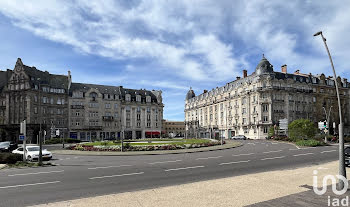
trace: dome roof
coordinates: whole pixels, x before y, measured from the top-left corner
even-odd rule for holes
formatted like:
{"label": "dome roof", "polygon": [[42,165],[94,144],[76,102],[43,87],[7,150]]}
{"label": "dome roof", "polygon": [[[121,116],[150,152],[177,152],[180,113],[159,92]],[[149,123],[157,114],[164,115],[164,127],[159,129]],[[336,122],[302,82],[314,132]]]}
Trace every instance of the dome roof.
{"label": "dome roof", "polygon": [[257,66],[255,72],[258,76],[259,75],[273,72],[273,67],[270,63],[264,56],[263,54],[263,57]]}
{"label": "dome roof", "polygon": [[195,94],[193,90],[192,89],[191,87],[190,89],[187,93],[186,98],[186,100],[188,100],[196,96],[195,95]]}

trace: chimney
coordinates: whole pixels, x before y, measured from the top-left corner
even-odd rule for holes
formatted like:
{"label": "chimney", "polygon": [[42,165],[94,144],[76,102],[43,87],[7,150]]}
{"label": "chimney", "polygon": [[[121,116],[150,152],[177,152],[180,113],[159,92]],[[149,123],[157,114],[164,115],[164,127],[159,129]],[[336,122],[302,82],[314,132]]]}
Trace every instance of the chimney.
{"label": "chimney", "polygon": [[294,74],[299,74],[300,70],[299,69],[295,71]]}
{"label": "chimney", "polygon": [[205,90],[204,89],[203,93],[207,93],[209,91]]}
{"label": "chimney", "polygon": [[240,77],[238,76],[235,78],[238,80],[240,80]]}
{"label": "chimney", "polygon": [[243,78],[246,78],[247,76],[247,70],[243,70]]}
{"label": "chimney", "polygon": [[287,73],[287,65],[285,64],[281,66],[281,72],[283,73]]}

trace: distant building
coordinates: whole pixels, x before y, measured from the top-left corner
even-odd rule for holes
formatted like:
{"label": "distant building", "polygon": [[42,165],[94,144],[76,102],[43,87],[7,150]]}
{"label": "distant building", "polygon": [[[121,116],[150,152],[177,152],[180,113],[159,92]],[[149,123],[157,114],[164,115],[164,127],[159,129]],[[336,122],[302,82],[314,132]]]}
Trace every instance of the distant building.
{"label": "distant building", "polygon": [[[325,120],[324,106],[327,112],[332,105],[330,122],[335,122],[338,127],[339,121],[338,108],[335,87],[335,83],[332,77],[327,77],[323,74],[319,75],[303,74],[298,70],[293,73],[287,73],[287,66],[283,65],[280,72],[273,71],[273,67],[267,59],[263,57],[252,74],[248,76],[247,70],[243,70],[243,78],[239,77],[234,81],[228,83],[224,86],[216,88],[210,91],[205,91],[197,97],[192,89],[187,92],[185,103],[185,120],[187,137],[223,137],[228,138],[237,135],[245,135],[250,138],[255,139],[263,139],[267,137],[269,127],[279,124],[280,119],[288,119],[289,124],[294,120],[302,118],[309,119],[316,123]],[[338,77],[337,80],[339,86],[345,134],[350,134],[350,85],[347,79]],[[331,131],[335,131],[334,130],[330,124]]]}
{"label": "distant building", "polygon": [[184,121],[177,121],[163,120],[162,129],[162,131],[166,137],[184,137],[185,135],[185,125]]}
{"label": "distant building", "polygon": [[79,83],[72,83],[72,79],[69,70],[67,75],[56,75],[41,71],[34,67],[30,67],[23,64],[19,57],[13,70],[0,71],[0,140],[18,140],[20,122],[25,119],[27,123],[27,132],[28,142],[36,143],[39,132],[40,124],[45,133],[46,138],[55,137],[58,129],[61,137],[69,137],[79,139],[86,141],[109,139],[119,139],[124,131],[125,139],[133,139],[149,137],[159,137],[161,132],[163,114],[162,91],[126,89],[121,86],[108,86]]}

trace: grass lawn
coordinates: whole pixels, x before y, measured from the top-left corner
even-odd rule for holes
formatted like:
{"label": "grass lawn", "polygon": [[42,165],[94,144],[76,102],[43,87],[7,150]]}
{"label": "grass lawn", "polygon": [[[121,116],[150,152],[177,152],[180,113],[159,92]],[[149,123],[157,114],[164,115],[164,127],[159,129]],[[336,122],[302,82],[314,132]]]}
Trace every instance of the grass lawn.
{"label": "grass lawn", "polygon": [[[126,141],[124,141],[124,144],[128,142],[133,146],[150,145],[158,145],[167,144],[165,145],[177,144],[181,145],[182,144],[193,144],[208,143],[211,141],[207,139],[175,139],[177,140],[171,139],[154,139],[150,140],[137,140],[140,141],[144,142],[147,141],[151,141],[151,143],[133,143],[136,141],[132,140],[132,142]],[[84,143],[84,145],[89,146],[111,146],[120,145],[120,143],[115,143],[111,141],[107,141],[105,142],[97,141],[99,142]],[[166,142],[160,142],[162,141],[168,141]]]}

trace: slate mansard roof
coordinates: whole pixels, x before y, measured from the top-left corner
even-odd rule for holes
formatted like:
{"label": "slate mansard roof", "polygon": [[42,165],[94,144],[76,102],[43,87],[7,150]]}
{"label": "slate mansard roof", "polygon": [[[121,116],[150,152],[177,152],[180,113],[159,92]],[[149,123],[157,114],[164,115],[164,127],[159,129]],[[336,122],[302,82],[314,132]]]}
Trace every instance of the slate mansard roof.
{"label": "slate mansard roof", "polygon": [[[246,77],[235,80],[228,83],[224,86],[215,88],[208,92],[203,93],[197,96],[195,96],[193,91],[189,91],[186,96],[186,100],[195,101],[195,100],[218,94],[223,92],[240,86],[241,84],[254,82],[260,78],[260,76],[266,75],[271,77],[271,78],[279,80],[292,79],[295,81],[313,84],[319,84],[322,78],[328,81],[333,81],[332,77],[326,78],[324,74],[313,76],[315,75],[309,74],[293,73],[275,72],[273,69],[273,65],[266,59],[264,55],[258,64],[254,72],[250,75]],[[345,78],[341,80],[342,84],[342,87],[350,88],[350,84]]]}
{"label": "slate mansard roof", "polygon": [[72,83],[70,91],[72,92],[75,91],[80,91],[85,93],[91,89],[95,89],[99,91],[102,94],[116,95],[120,99],[125,100],[125,98],[126,94],[130,94],[131,98],[131,101],[136,101],[136,96],[140,94],[142,102],[145,102],[146,96],[150,96],[151,98],[151,102],[158,102],[156,96],[152,91],[140,89],[141,90],[129,89],[125,88],[121,86],[110,86],[93,84],[79,83]]}

